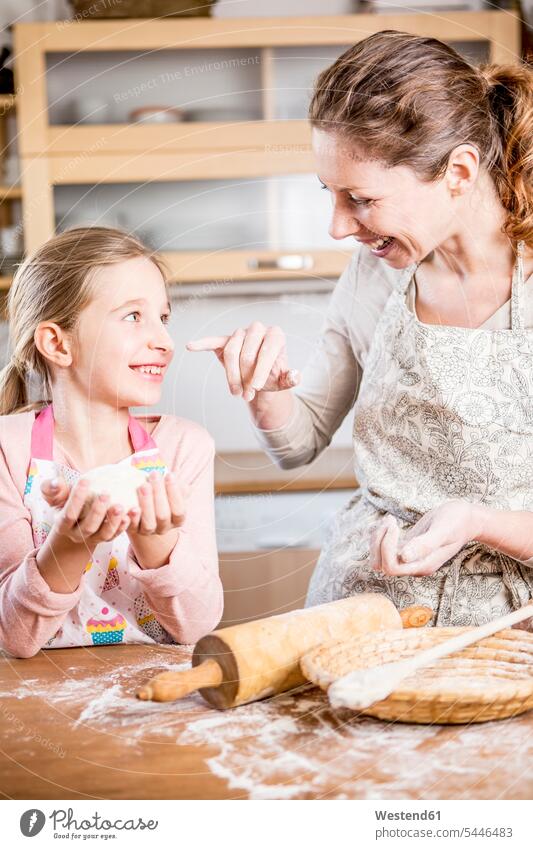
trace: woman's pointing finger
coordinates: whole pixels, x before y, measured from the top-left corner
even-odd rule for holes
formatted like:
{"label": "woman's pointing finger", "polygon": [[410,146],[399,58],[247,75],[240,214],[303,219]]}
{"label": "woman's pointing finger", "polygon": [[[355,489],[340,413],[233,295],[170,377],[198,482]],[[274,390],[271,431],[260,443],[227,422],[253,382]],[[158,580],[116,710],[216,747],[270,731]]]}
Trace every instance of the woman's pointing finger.
{"label": "woman's pointing finger", "polygon": [[204,337],[197,340],[192,340],[186,343],[186,348],[191,351],[206,351],[224,348],[231,336],[211,336],[209,337]]}

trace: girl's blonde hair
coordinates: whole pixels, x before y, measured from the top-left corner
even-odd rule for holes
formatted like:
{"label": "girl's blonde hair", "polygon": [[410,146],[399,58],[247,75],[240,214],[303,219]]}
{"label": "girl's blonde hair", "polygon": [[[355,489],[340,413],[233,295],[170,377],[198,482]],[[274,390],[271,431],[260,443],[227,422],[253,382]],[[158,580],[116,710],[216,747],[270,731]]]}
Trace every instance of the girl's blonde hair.
{"label": "girl's blonde hair", "polygon": [[[51,238],[23,262],[16,273],[8,294],[7,303],[11,357],[7,365],[0,372],[0,415],[39,408],[51,402],[51,377],[47,363],[36,347],[34,337],[37,326],[44,321],[54,322],[68,333],[74,333],[81,311],[92,301],[94,272],[101,267],[143,256],[151,259],[165,277],[163,262],[156,254],[135,237],[116,229],[96,226],[74,228]],[[28,381],[31,372],[37,377],[45,399],[29,404]]]}
{"label": "girl's blonde hair", "polygon": [[439,40],[387,29],[374,34],[351,47],[318,76],[309,110],[310,125],[338,135],[351,143],[365,155],[383,161],[389,166],[410,166],[421,179],[433,182],[444,175],[451,152],[458,144],[471,143],[479,150],[481,164],[488,170],[507,216],[502,230],[513,243],[522,240],[533,248],[533,70],[526,64],[499,65],[487,64],[476,67],[465,60],[452,48]]}

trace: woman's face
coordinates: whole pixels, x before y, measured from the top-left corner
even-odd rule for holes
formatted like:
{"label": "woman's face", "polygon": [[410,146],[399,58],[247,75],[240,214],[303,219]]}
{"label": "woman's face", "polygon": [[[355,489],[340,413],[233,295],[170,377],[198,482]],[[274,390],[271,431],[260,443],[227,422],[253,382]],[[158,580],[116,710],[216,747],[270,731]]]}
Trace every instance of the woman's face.
{"label": "woman's face", "polygon": [[94,280],[94,296],[89,305],[81,312],[73,353],[72,380],[86,397],[116,406],[151,406],[159,401],[165,372],[173,356],[174,344],[166,326],[170,317],[170,307],[163,278],[158,268],[149,258],[143,256],[97,269]]}
{"label": "woman's face", "polygon": [[416,261],[420,261],[453,233],[457,222],[448,180],[444,178],[435,182],[424,182],[418,179],[410,168],[402,166],[390,168],[376,161],[358,159],[354,151],[346,142],[332,134],[313,128],[313,148],[317,162],[317,172],[322,185],[331,192],[333,210],[329,233],[335,240],[352,236],[375,256],[381,258],[394,268],[402,268]]}

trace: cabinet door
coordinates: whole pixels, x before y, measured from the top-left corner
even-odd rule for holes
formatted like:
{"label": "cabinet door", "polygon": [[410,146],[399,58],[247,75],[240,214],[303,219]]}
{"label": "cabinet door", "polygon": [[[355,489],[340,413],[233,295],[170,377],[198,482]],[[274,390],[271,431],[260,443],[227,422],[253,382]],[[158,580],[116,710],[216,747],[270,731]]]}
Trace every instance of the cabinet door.
{"label": "cabinet door", "polygon": [[[262,49],[217,48],[200,50],[94,51],[48,54],[46,70],[49,125],[136,125],[149,121],[158,124],[175,121],[182,123],[257,120],[263,118],[262,87]],[[166,115],[149,114],[148,109],[169,110]]]}
{"label": "cabinet door", "polygon": [[172,279],[179,282],[239,280],[337,277],[347,264],[354,246],[350,239],[337,243],[328,236],[330,204],[315,175],[284,174],[229,179],[132,182],[58,185],[53,189],[56,230],[86,225],[117,226],[134,233],[165,255]]}
{"label": "cabinet door", "polygon": [[[51,50],[31,45],[37,69],[46,62],[46,69],[31,86],[32,98],[26,101],[20,146],[25,159],[24,190],[39,196],[39,203],[25,209],[26,248],[32,251],[53,232],[54,220],[59,228],[84,223],[115,224],[137,232],[164,254],[173,280],[184,282],[231,280],[334,280],[341,274],[354,247],[350,239],[338,243],[328,236],[329,209],[326,195],[315,184],[307,111],[316,76],[349,47],[352,26],[355,38],[363,37],[366,27],[378,27],[377,16],[349,16],[343,29],[318,33],[324,44],[302,43],[317,36],[316,29],[267,32],[261,47],[261,33],[246,31],[230,34],[234,47],[217,41],[216,33],[190,34],[167,43],[158,24],[145,23],[146,49],[130,34],[107,26],[105,49],[88,50],[76,44],[76,32],[46,31]],[[474,61],[487,58],[488,41],[453,43]],[[463,29],[450,21],[451,32]],[[287,46],[288,36],[299,45]],[[204,45],[189,50],[189,43]],[[346,43],[331,43],[341,37]]]}
{"label": "cabinet door", "polygon": [[273,551],[225,552],[220,554],[220,574],[224,589],[224,612],[220,627],[235,625],[244,622],[290,611],[304,606],[308,584],[319,554],[318,549],[287,549]]}

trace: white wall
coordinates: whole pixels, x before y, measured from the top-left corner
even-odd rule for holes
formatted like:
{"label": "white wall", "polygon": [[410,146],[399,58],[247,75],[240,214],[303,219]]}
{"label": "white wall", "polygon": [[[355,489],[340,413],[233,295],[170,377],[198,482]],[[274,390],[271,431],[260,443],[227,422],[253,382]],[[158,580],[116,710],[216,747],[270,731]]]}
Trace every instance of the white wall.
{"label": "white wall", "polygon": [[[184,350],[186,340],[206,335],[226,333],[240,326],[246,326],[256,319],[266,324],[278,324],[286,331],[289,356],[291,367],[302,369],[309,356],[319,331],[328,299],[326,294],[303,294],[272,297],[244,297],[210,298],[190,303],[179,301],[172,305],[175,311],[171,325],[176,347],[174,362],[165,382],[161,407],[171,413],[187,416],[204,424],[213,435],[220,450],[257,450],[257,444],[252,430],[246,403],[241,399],[230,395],[223,368],[212,352],[194,353]],[[350,445],[349,421],[337,434],[335,444]]]}

